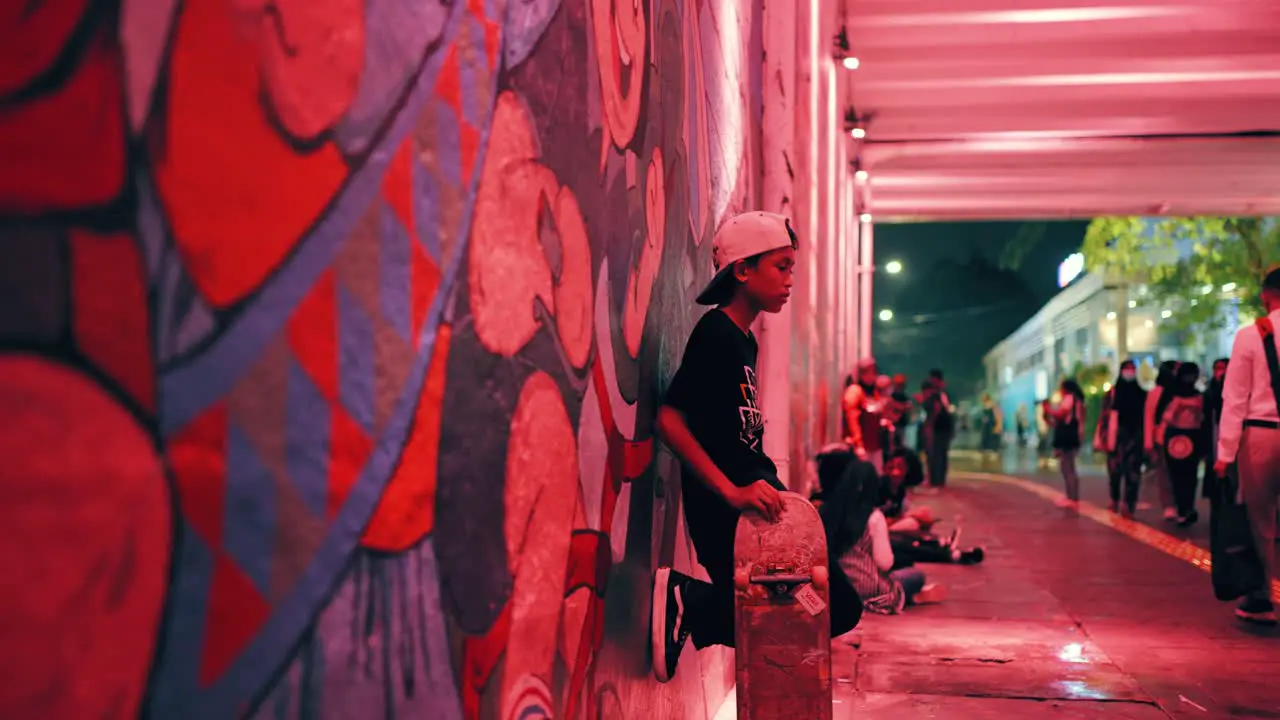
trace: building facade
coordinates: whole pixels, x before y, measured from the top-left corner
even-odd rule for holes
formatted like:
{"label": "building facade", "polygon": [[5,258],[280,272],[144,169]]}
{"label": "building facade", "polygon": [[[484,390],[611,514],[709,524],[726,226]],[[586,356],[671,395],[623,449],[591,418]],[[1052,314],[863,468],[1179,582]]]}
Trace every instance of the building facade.
{"label": "building facade", "polygon": [[[1167,308],[1145,305],[1146,287],[1140,284],[1131,286],[1097,274],[1060,275],[1060,283],[1066,286],[1018,329],[991,349],[984,358],[986,387],[1007,418],[1013,418],[1022,406],[1030,419],[1034,417],[1034,404],[1049,397],[1062,379],[1073,375],[1078,368],[1106,364],[1114,374],[1121,359],[1118,350],[1121,322],[1127,327],[1124,356],[1138,362],[1140,379],[1146,386],[1154,382],[1157,365],[1166,359],[1193,360],[1204,366],[1229,353],[1232,338],[1239,325],[1237,316],[1221,330],[1197,339],[1168,327],[1163,321],[1171,314]],[[1105,388],[1085,387],[1086,392],[1096,392]]]}

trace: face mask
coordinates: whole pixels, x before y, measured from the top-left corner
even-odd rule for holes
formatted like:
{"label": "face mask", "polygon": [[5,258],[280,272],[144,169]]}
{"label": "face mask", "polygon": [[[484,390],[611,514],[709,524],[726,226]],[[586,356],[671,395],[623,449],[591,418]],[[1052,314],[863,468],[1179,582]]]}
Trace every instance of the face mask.
{"label": "face mask", "polygon": [[1121,372],[1121,377],[1123,380],[1130,381],[1134,380],[1136,377],[1136,371],[1126,370]]}

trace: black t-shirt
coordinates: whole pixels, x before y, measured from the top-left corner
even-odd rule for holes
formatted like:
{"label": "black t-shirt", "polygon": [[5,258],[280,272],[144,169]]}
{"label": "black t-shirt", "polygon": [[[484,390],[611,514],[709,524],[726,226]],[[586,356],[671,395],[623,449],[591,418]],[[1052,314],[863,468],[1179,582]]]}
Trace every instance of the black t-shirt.
{"label": "black t-shirt", "polygon": [[[776,467],[763,448],[764,425],[757,398],[756,366],[758,346],[754,336],[738,327],[725,313],[717,309],[708,312],[698,322],[689,338],[681,364],[668,390],[665,402],[682,413],[691,432],[719,469],[736,485],[743,487],[763,478],[780,489]],[[710,563],[724,559],[704,557],[708,552],[719,556],[726,547],[731,567],[733,539],[738,513],[700,479],[691,468],[684,466],[682,488],[687,526],[701,561],[711,573]]]}
{"label": "black t-shirt", "polygon": [[945,400],[944,393],[935,391],[925,398],[926,422],[932,423],[934,433],[950,434],[954,426],[954,420]]}

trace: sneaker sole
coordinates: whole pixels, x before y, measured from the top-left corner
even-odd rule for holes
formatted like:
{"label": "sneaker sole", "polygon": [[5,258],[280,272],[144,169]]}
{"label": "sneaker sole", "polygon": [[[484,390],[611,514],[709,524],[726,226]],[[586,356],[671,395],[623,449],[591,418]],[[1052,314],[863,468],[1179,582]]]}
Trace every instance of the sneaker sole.
{"label": "sneaker sole", "polygon": [[1235,613],[1238,618],[1250,622],[1262,625],[1277,625],[1277,616],[1273,613],[1258,614],[1245,612],[1241,610],[1237,609]]}
{"label": "sneaker sole", "polygon": [[655,574],[651,602],[651,642],[652,668],[655,679],[662,684],[671,680],[667,672],[666,643],[667,598],[670,582],[671,568],[661,567]]}

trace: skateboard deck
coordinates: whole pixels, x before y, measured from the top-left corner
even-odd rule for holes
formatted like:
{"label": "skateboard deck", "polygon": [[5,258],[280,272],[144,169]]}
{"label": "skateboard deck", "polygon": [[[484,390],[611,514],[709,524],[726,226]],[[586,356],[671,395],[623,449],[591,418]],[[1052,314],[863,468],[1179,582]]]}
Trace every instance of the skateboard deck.
{"label": "skateboard deck", "polygon": [[743,513],[738,522],[735,539],[735,588],[736,672],[738,720],[766,720],[783,719],[829,720],[832,716],[829,586],[828,561],[824,530],[816,509],[798,493],[782,492],[783,509],[778,522],[772,524],[754,512]]}

